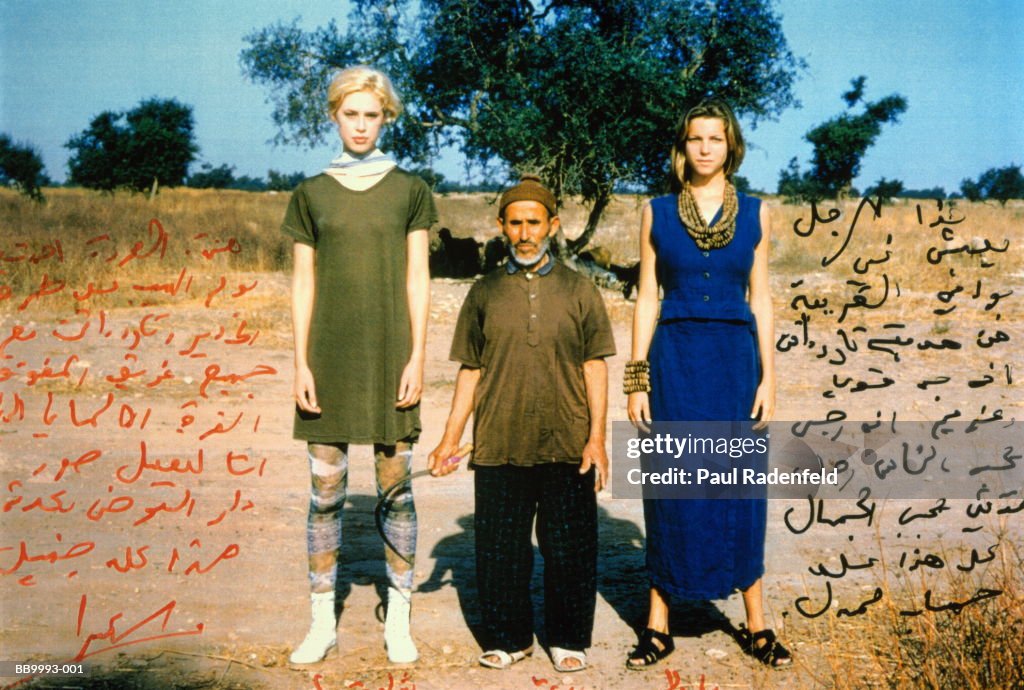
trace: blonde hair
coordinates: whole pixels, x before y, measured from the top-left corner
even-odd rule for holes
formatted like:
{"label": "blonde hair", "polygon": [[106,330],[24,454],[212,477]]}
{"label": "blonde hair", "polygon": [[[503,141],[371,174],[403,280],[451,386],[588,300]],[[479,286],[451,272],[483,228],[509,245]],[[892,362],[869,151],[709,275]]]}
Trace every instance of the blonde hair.
{"label": "blonde hair", "polygon": [[327,105],[329,117],[334,120],[338,109],[349,94],[368,90],[380,99],[385,121],[391,123],[402,113],[402,103],[389,78],[380,71],[365,65],[357,65],[344,69],[336,74],[329,85]]}
{"label": "blonde hair", "polygon": [[686,163],[686,140],[690,123],[697,118],[714,118],[723,120],[728,152],[724,168],[725,177],[731,181],[734,173],[739,169],[745,154],[745,145],[740,126],[730,106],[723,100],[711,98],[704,100],[686,113],[676,134],[671,152],[672,186],[678,191],[689,180],[691,172]]}

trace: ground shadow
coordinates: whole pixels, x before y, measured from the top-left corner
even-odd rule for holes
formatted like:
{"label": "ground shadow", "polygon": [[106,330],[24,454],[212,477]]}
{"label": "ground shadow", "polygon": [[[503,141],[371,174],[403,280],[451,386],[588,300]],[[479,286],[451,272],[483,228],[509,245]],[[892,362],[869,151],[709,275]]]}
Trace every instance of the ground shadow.
{"label": "ground shadow", "polygon": [[461,531],[441,539],[435,546],[430,556],[434,559],[434,567],[428,579],[417,587],[417,591],[421,593],[435,592],[448,585],[455,588],[463,618],[475,640],[480,644],[481,623],[479,616],[479,606],[475,575],[475,544],[474,515],[469,514],[459,517],[456,522]]}
{"label": "ground shadow", "polygon": [[[647,577],[644,556],[644,536],[640,527],[630,520],[612,517],[606,509],[598,507],[599,537],[598,592],[624,622],[636,631],[642,630],[646,619],[648,598]],[[435,564],[429,578],[417,587],[419,593],[435,592],[446,586],[454,586],[465,623],[479,646],[481,639],[481,625],[475,575],[475,539],[473,514],[466,514],[457,519],[459,531],[440,540],[430,554]],[[711,601],[673,601],[669,624],[675,637],[698,637],[718,629],[734,637],[737,630],[731,622]],[[534,546],[534,569],[531,581],[535,636],[542,647],[548,646],[544,630],[543,589],[543,560],[538,549]],[[623,640],[624,650],[632,644],[633,640]]]}
{"label": "ground shadow", "polygon": [[[455,588],[463,618],[475,641],[482,648],[482,625],[480,617],[480,607],[476,582],[474,517],[471,513],[456,519],[461,531],[444,538],[438,542],[431,554],[435,562],[434,568],[428,580],[420,584],[416,591],[424,593],[434,592],[449,584]],[[544,628],[543,593],[543,561],[538,548],[534,545],[534,565],[531,580],[531,600],[534,611],[534,634],[541,646],[546,648],[547,644]]]}
{"label": "ground shadow", "polygon": [[[649,584],[645,562],[645,537],[640,527],[632,521],[613,517],[603,508],[599,508],[599,537],[598,592],[624,622],[637,633],[645,627],[648,606]],[[700,637],[707,633],[720,630],[735,638],[738,631],[731,621],[711,601],[692,601],[672,600],[670,612],[670,629],[674,637]],[[635,641],[626,641],[623,648],[630,645]]]}
{"label": "ground shadow", "polygon": [[647,614],[647,577],[644,556],[644,535],[640,527],[630,520],[613,517],[604,507],[598,507],[599,542],[598,575],[598,593],[611,607],[622,620],[633,628]]}
{"label": "ground shadow", "polygon": [[[336,599],[336,611],[340,617],[344,608],[344,602],[351,593],[352,585],[374,585],[382,602],[386,594],[387,578],[383,543],[376,526],[374,512],[377,502],[376,496],[356,494],[349,494],[343,513],[342,546],[337,568]],[[382,604],[378,604],[376,612],[378,619],[383,620]]]}

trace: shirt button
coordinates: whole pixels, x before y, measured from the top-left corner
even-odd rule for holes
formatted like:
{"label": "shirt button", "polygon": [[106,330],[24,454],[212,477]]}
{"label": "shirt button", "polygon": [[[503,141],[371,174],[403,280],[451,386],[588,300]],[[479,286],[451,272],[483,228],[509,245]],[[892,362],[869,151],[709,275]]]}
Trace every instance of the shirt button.
{"label": "shirt button", "polygon": [[710,296],[708,295],[704,295],[703,297],[703,301],[708,302],[710,301]]}
{"label": "shirt button", "polygon": [[526,275],[526,278],[528,281],[533,279],[534,275],[533,273],[529,273],[529,271]]}
{"label": "shirt button", "polygon": [[535,319],[537,318],[537,314],[531,314],[530,317],[531,319]]}
{"label": "shirt button", "polygon": [[702,255],[705,257],[709,257],[709,252],[707,251],[702,251]]}
{"label": "shirt button", "polygon": [[709,272],[705,272],[704,271],[703,276],[705,279],[709,279],[710,278],[710,274]]}

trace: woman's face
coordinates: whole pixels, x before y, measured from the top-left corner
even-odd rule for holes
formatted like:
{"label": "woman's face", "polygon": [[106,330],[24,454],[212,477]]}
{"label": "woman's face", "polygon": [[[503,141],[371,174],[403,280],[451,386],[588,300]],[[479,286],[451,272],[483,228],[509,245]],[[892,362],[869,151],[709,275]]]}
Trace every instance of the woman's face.
{"label": "woman's face", "polygon": [[376,147],[384,120],[384,114],[380,98],[371,91],[359,91],[346,95],[334,115],[334,119],[338,125],[339,134],[345,150],[352,154],[361,155],[373,151]]}
{"label": "woman's face", "polygon": [[729,154],[724,121],[718,118],[696,117],[689,123],[685,145],[686,162],[691,172],[691,178],[704,179],[712,178],[723,171]]}

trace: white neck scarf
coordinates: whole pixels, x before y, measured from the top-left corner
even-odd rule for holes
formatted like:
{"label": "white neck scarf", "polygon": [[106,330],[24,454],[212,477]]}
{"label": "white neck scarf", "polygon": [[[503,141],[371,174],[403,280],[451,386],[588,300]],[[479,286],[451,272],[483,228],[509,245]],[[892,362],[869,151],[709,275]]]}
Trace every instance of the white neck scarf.
{"label": "white neck scarf", "polygon": [[372,151],[360,157],[345,151],[331,161],[329,166],[322,171],[339,180],[366,177],[380,176],[394,168],[397,164],[390,156],[382,152],[378,147]]}

